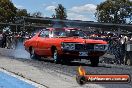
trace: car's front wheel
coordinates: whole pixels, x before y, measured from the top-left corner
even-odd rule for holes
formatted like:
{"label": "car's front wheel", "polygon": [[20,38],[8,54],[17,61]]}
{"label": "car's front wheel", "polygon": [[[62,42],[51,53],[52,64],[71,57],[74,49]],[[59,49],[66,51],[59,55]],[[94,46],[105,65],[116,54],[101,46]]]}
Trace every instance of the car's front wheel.
{"label": "car's front wheel", "polygon": [[99,62],[99,57],[92,57],[90,58],[91,66],[97,67],[95,66],[98,66]]}
{"label": "car's front wheel", "polygon": [[30,48],[29,52],[30,50],[30,58],[32,59],[36,59],[41,60],[41,57],[34,52],[36,51],[32,48]]}
{"label": "car's front wheel", "polygon": [[61,58],[59,57],[57,49],[55,49],[53,53],[53,55],[54,63],[59,64],[57,63],[61,63]]}

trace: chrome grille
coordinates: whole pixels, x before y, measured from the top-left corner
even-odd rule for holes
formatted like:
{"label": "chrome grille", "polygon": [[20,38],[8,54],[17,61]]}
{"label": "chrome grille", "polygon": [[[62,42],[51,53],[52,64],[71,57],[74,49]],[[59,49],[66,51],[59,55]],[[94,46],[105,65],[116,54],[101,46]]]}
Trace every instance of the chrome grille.
{"label": "chrome grille", "polygon": [[75,49],[78,50],[94,50],[94,44],[75,44]]}
{"label": "chrome grille", "polygon": [[85,45],[83,44],[76,44],[75,47],[76,50],[85,50]]}
{"label": "chrome grille", "polygon": [[87,51],[89,49],[93,49],[94,51],[94,44],[87,44],[86,47]]}

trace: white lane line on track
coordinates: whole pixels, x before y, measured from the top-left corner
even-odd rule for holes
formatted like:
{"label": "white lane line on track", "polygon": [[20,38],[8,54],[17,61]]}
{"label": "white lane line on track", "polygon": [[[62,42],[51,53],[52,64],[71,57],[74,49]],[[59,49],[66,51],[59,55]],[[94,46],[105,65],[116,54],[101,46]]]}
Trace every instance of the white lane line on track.
{"label": "white lane line on track", "polygon": [[23,81],[32,85],[36,87],[37,88],[48,88],[44,86],[43,86],[32,81],[28,80],[27,79],[20,76],[14,74],[5,70],[0,68],[0,71],[5,73],[11,76],[21,80],[22,81]]}
{"label": "white lane line on track", "polygon": [[74,88],[107,88],[102,86],[101,86],[98,84],[87,84],[77,87]]}

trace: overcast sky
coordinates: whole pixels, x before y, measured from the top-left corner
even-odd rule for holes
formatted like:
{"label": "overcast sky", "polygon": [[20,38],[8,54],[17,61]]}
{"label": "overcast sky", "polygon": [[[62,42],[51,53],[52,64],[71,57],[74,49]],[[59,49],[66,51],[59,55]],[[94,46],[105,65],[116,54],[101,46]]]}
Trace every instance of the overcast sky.
{"label": "overcast sky", "polygon": [[96,20],[94,14],[96,10],[96,6],[102,2],[106,0],[11,0],[17,8],[23,9],[27,9],[28,12],[32,13],[38,11],[42,12],[43,16],[46,17],[51,17],[54,12],[55,7],[59,4],[62,4],[67,10],[68,19],[81,20],[94,21]]}

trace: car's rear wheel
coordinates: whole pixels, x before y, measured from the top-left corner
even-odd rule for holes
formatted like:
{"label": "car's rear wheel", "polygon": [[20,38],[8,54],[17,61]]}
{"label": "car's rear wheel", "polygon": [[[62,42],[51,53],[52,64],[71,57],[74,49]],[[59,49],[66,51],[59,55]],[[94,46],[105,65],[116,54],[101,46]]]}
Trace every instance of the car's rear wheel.
{"label": "car's rear wheel", "polygon": [[41,57],[35,53],[35,52],[34,48],[30,48],[29,52],[30,50],[30,58],[32,59],[36,59],[41,60]]}
{"label": "car's rear wheel", "polygon": [[97,67],[95,66],[98,66],[99,62],[99,57],[92,57],[90,58],[91,66]]}
{"label": "car's rear wheel", "polygon": [[56,48],[53,52],[53,55],[54,63],[59,64],[57,63],[61,63],[61,58],[59,57],[57,49]]}

